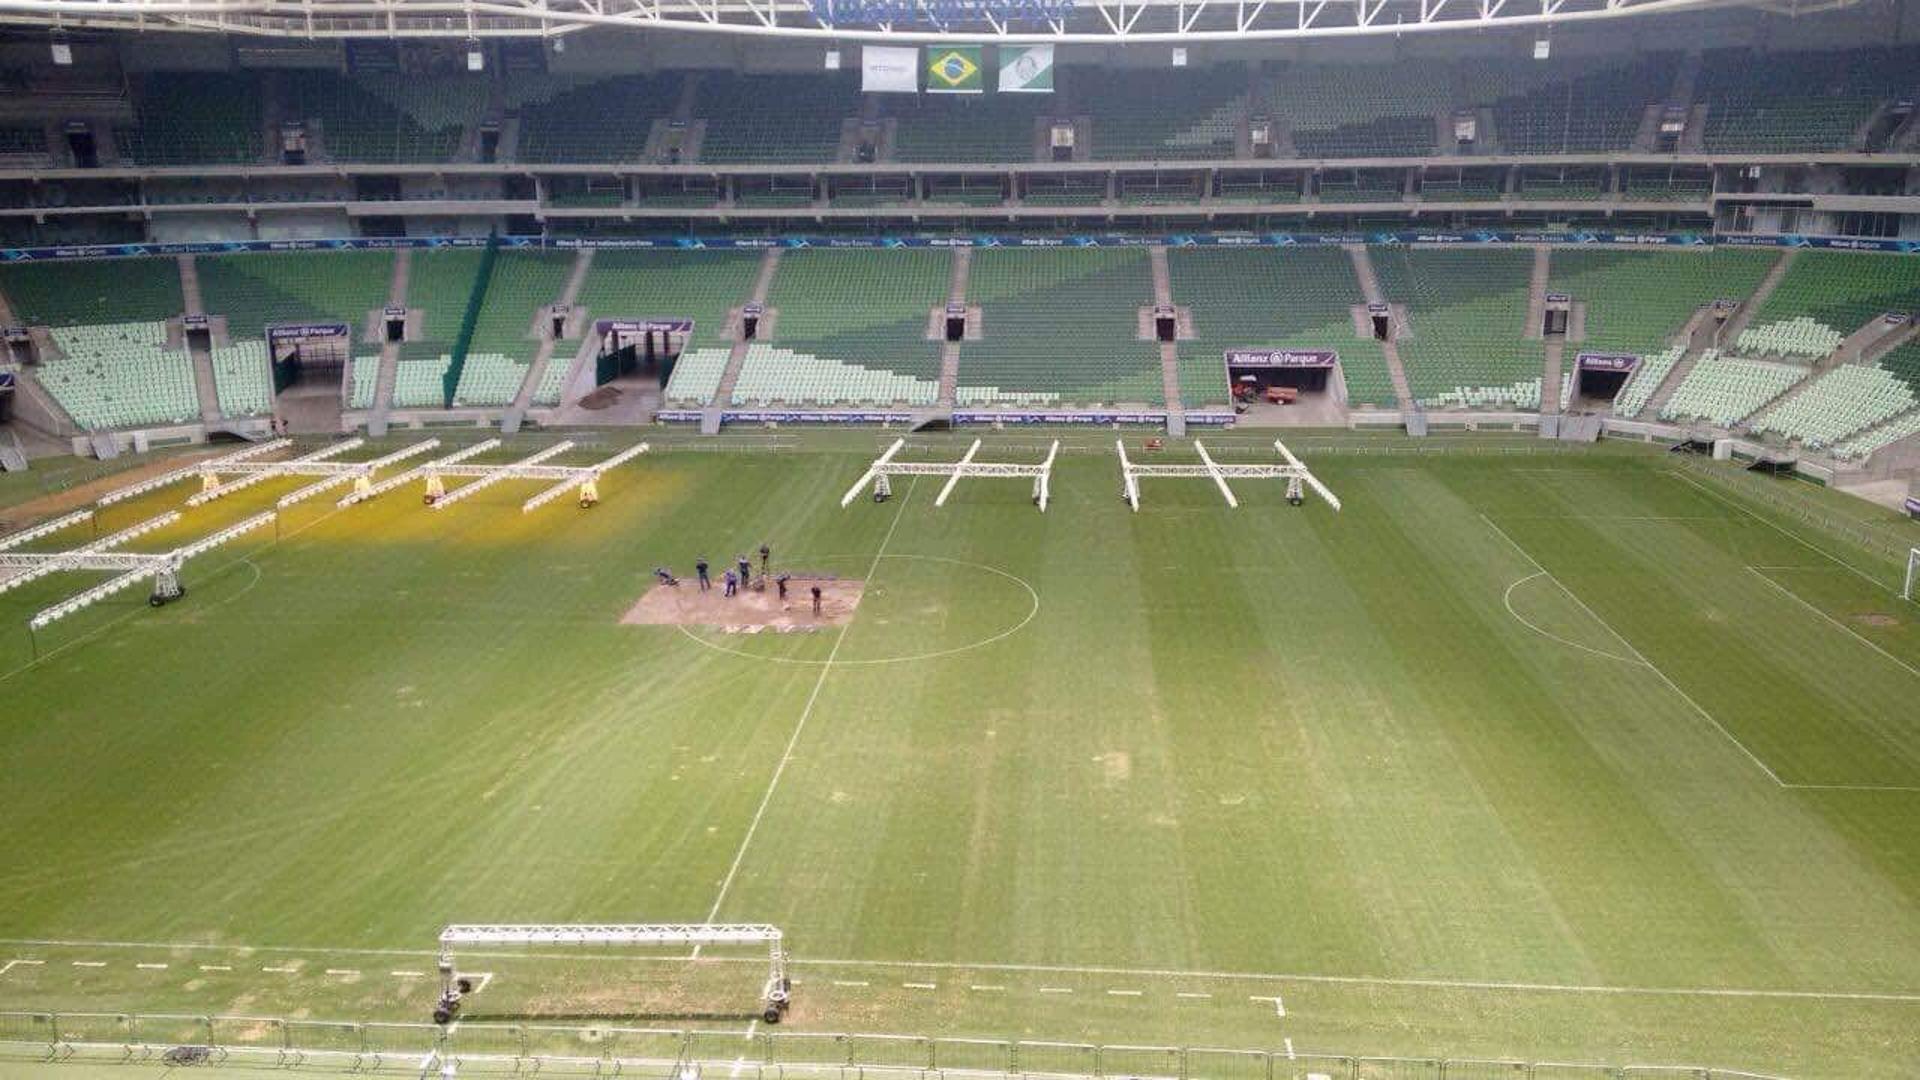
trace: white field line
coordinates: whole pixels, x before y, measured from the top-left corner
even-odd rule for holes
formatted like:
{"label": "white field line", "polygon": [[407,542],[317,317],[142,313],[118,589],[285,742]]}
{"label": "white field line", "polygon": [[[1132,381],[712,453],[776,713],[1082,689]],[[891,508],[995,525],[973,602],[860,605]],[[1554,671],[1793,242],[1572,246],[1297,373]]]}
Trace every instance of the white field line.
{"label": "white field line", "polygon": [[1914,676],[1920,679],[1920,669],[1888,652],[1876,643],[1865,637],[1765,574],[1760,567],[1748,566],[1747,569],[1785,596],[1817,615],[1832,625]]}
{"label": "white field line", "polygon": [[103,961],[81,961],[77,960],[72,962],[72,967],[83,968],[103,968],[107,966],[107,963]]}
{"label": "white field line", "polygon": [[871,984],[865,980],[832,980],[832,985],[839,987],[852,987],[865,988]]}
{"label": "white field line", "polygon": [[1887,588],[1886,584],[1844,560],[1830,553],[1721,494],[1677,471],[1663,470],[1665,474],[1683,482],[1721,503],[1770,528],[1804,547],[1845,568],[1878,588]]}
{"label": "white field line", "polygon": [[[801,737],[851,626],[851,622],[842,626],[814,684],[783,753],[772,775],[705,920],[708,924],[714,922],[735,879]],[[888,529],[864,578],[870,582],[889,545],[917,483],[917,475],[901,499]],[[700,947],[696,945],[691,954],[697,958],[700,953]]]}
{"label": "white field line", "polygon": [[45,961],[36,959],[17,959],[9,959],[0,969],[0,976],[4,976],[16,966],[43,966]]}
{"label": "white field line", "polygon": [[1489,517],[1483,513],[1482,520],[1537,570],[1544,574],[1584,611],[1620,642],[1638,662],[1648,669],[1739,750],[1777,786],[1788,787],[1770,767],[1708,712],[1690,695],[1641,653],[1634,645],[1545,567]]}
{"label": "white field line", "polygon": [[[1655,996],[1751,999],[1865,1001],[1920,1003],[1920,989],[1874,991],[1644,986],[1302,973],[1204,970],[1110,966],[834,958],[792,959],[791,966],[822,968],[839,967],[1077,975],[1093,975],[1314,984],[1626,996]],[[225,944],[27,939],[0,939],[0,945],[63,947],[219,950],[347,955],[439,955],[433,950],[401,950],[346,947],[329,948]],[[527,954],[525,958],[633,962],[634,956],[590,954]],[[765,957],[720,957],[727,961],[765,965]],[[1072,988],[1040,986],[1037,992],[1072,994]],[[655,958],[677,962],[680,958]]]}
{"label": "white field line", "polygon": [[992,984],[972,984],[968,986],[969,991],[976,992],[1000,992],[1006,989],[1004,985]]}
{"label": "white field line", "polygon": [[1143,991],[1136,989],[1109,989],[1105,992],[1111,996],[1115,996],[1136,997],[1143,996]]}
{"label": "white field line", "polygon": [[1600,657],[1635,666],[1642,666],[1642,662],[1631,657],[1623,656],[1576,642],[1552,633],[1540,627],[1524,617],[1513,607],[1512,596],[1515,590],[1527,583],[1549,575],[1543,570],[1525,576],[1510,584],[1503,595],[1503,604],[1509,615],[1531,631],[1556,643]]}
{"label": "white field line", "polygon": [[1182,991],[1175,994],[1176,998],[1191,999],[1210,999],[1213,994],[1206,992],[1202,992]]}
{"label": "white field line", "polygon": [[198,969],[203,972],[228,972],[232,971],[231,965],[217,965],[203,964],[198,966]]}
{"label": "white field line", "polygon": [[1291,1038],[1289,1037],[1283,1039],[1285,1052],[1289,1060],[1295,1060],[1295,1051]]}
{"label": "white field line", "polygon": [[927,990],[931,991],[937,989],[937,984],[921,982],[903,982],[901,986],[908,989]]}
{"label": "white field line", "polygon": [[1264,996],[1256,995],[1250,995],[1249,1000],[1259,1003],[1272,1003],[1277,1017],[1283,1018],[1287,1015],[1284,1007],[1283,998],[1279,995]]}
{"label": "white field line", "polygon": [[144,970],[167,970],[169,965],[165,963],[136,963],[134,968]]}

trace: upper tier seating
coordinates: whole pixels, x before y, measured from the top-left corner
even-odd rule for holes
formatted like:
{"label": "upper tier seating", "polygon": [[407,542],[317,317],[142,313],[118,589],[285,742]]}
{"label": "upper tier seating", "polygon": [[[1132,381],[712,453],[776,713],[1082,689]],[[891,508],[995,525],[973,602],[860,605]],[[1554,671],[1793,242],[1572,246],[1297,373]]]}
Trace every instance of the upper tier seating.
{"label": "upper tier seating", "polygon": [[[326,155],[337,161],[385,163],[432,163],[452,160],[461,143],[465,124],[478,116],[476,109],[485,104],[485,90],[477,80],[419,79],[413,97],[403,97],[394,87],[399,75],[351,77],[327,70],[288,72],[285,83],[287,115],[318,123]],[[395,104],[396,99],[422,109],[421,115],[411,114]]]}
{"label": "upper tier seating", "polygon": [[1095,160],[1163,160],[1233,158],[1240,119],[1245,113],[1245,73],[1236,67],[1178,72],[1078,69],[1073,76],[1077,97],[1093,107],[1091,154]]}
{"label": "upper tier seating", "polygon": [[1196,340],[1179,343],[1182,403],[1188,405],[1225,403],[1228,399],[1223,352],[1235,348],[1324,349],[1338,351],[1351,405],[1394,405],[1395,396],[1384,355],[1376,341],[1357,337],[1351,308],[1365,301],[1347,253],[1342,249],[1297,247],[1284,249],[1174,248],[1167,253],[1174,303],[1190,308]]}
{"label": "upper tier seating", "polygon": [[681,89],[681,75],[652,76],[622,76],[575,86],[554,86],[551,98],[529,100],[522,106],[518,160],[533,163],[642,161],[654,119],[671,114]]}
{"label": "upper tier seating", "polygon": [[1788,389],[1807,374],[1807,369],[1800,366],[1722,356],[1710,349],[1703,352],[1660,413],[1661,420],[1703,419],[1721,427],[1730,427]]}
{"label": "upper tier seating", "polygon": [[1450,71],[1443,65],[1426,61],[1385,65],[1347,66],[1292,64],[1281,67],[1274,75],[1272,95],[1265,108],[1277,121],[1291,125],[1294,144],[1301,157],[1348,157],[1432,154],[1435,146],[1435,115],[1452,97]]}
{"label": "upper tier seating", "polygon": [[367,313],[384,307],[391,281],[394,257],[390,251],[356,251],[218,255],[195,258],[203,300],[210,314],[226,316],[228,334],[231,339],[260,338],[268,325],[308,322],[343,322],[357,338]]}
{"label": "upper tier seating", "polygon": [[1644,354],[1658,351],[1682,330],[1695,311],[1719,298],[1743,299],[1753,292],[1778,257],[1773,251],[1733,249],[1668,252],[1650,251],[1555,249],[1550,259],[1549,291],[1564,292],[1585,305],[1585,338],[1576,349]]}
{"label": "upper tier seating", "polygon": [[263,156],[263,125],[257,84],[250,75],[229,73],[155,73],[142,78],[134,94],[135,114],[133,124],[113,128],[114,142],[121,158],[141,165],[168,166],[204,164],[245,164],[259,162]]}
{"label": "upper tier seating", "polygon": [[1852,148],[1859,127],[1871,116],[1881,99],[1913,90],[1912,72],[1920,65],[1920,50],[1909,47],[1838,52],[1784,52],[1757,54],[1744,48],[1708,51],[1697,83],[1696,100],[1708,104],[1704,141],[1707,151],[1773,153],[1817,152]]}
{"label": "upper tier seating", "polygon": [[26,123],[0,123],[0,167],[13,168],[45,168],[53,163],[43,127]]}
{"label": "upper tier seating", "polygon": [[892,158],[901,162],[977,162],[1008,163],[1033,161],[1037,118],[1042,114],[1032,95],[939,95],[920,95],[900,106],[888,100],[888,112],[897,118]]}
{"label": "upper tier seating", "polygon": [[1920,261],[1904,257],[1840,252],[1800,251],[1771,295],[1741,334],[1737,346],[1746,353],[1817,358],[1829,354],[1841,341],[1869,321],[1889,312],[1905,313],[1920,310]]}
{"label": "upper tier seating", "polygon": [[210,355],[220,414],[231,417],[260,416],[272,412],[272,382],[266,341],[250,338],[227,346],[213,346]]}
{"label": "upper tier seating", "polygon": [[[777,315],[773,337],[781,349],[815,359],[788,366],[796,382],[784,385],[779,378],[781,366],[764,352],[749,354],[757,376],[751,400],[836,403],[807,395],[813,389],[843,387],[865,393],[881,390],[911,392],[913,404],[932,404],[919,399],[922,384],[938,387],[941,345],[926,339],[930,311],[946,302],[953,263],[952,253],[940,250],[860,251],[814,250],[786,253],[772,282],[767,302]],[[870,380],[856,371],[827,372],[825,365],[862,368],[903,379]],[[844,400],[862,402],[896,400],[861,397]]]}
{"label": "upper tier seating", "polygon": [[152,426],[199,421],[200,411],[191,358],[184,349],[166,351],[167,326],[159,321],[53,327],[51,337],[63,356],[38,365],[35,376],[82,429],[91,430]]}
{"label": "upper tier seating", "polygon": [[963,404],[1153,403],[1165,397],[1156,345],[1137,340],[1139,307],[1153,303],[1153,286],[1145,250],[1135,249],[1048,249],[1033,250],[983,249],[975,252],[969,279],[969,298],[982,306],[982,339],[961,345],[958,401]]}
{"label": "upper tier seating", "polygon": [[836,160],[843,121],[859,112],[858,82],[851,78],[820,75],[758,75],[726,77],[715,75],[703,79],[693,112],[707,122],[699,156],[703,162],[741,162],[825,163]]}
{"label": "upper tier seating", "polygon": [[1647,105],[1661,101],[1673,82],[1675,58],[1672,54],[1655,54],[1636,61],[1597,69],[1512,96],[1504,96],[1493,105],[1495,134],[1502,150],[1509,153],[1589,153],[1629,149]]}
{"label": "upper tier seating", "polygon": [[1397,343],[1414,399],[1436,405],[1471,400],[1483,405],[1517,405],[1523,395],[1513,389],[1534,379],[1535,390],[1545,362],[1542,342],[1522,339],[1529,307],[1532,252],[1512,249],[1473,251],[1378,247],[1370,249],[1377,276],[1388,300],[1409,306],[1410,336]]}

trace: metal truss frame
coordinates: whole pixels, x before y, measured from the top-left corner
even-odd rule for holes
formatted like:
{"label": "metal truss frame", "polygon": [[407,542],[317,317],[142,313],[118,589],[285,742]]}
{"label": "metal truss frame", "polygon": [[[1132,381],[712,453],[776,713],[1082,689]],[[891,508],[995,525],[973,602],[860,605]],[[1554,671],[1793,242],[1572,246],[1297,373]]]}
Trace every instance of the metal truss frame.
{"label": "metal truss frame", "polygon": [[[317,481],[277,499],[277,507],[284,509],[343,484],[371,478],[375,472],[390,465],[418,456],[438,446],[440,440],[430,439],[412,444],[392,453],[366,461],[339,461],[330,459],[364,445],[365,439],[352,438],[296,458],[276,461],[218,459],[199,467],[203,490],[186,500],[188,506],[199,506],[274,477],[289,476],[319,477]],[[222,476],[238,476],[231,483],[221,483]]]}
{"label": "metal truss frame", "polygon": [[450,1016],[472,984],[458,974],[453,955],[454,946],[685,946],[766,944],[769,951],[769,972],[762,990],[763,1020],[776,1024],[789,1006],[791,984],[787,973],[788,957],[781,928],[768,924],[605,924],[540,924],[456,924],[446,926],[439,936],[439,969],[442,980],[442,1005]]}
{"label": "metal truss frame", "polygon": [[1194,441],[1194,447],[1201,460],[1201,464],[1137,464],[1128,457],[1123,440],[1116,440],[1116,448],[1121,466],[1123,486],[1122,493],[1134,511],[1138,512],[1140,501],[1138,480],[1142,478],[1209,478],[1215,483],[1230,508],[1238,508],[1238,500],[1227,481],[1231,478],[1248,479],[1287,479],[1288,485],[1287,498],[1295,505],[1299,505],[1303,497],[1302,486],[1312,489],[1337,511],[1341,508],[1340,500],[1278,439],[1272,444],[1284,460],[1280,463],[1216,463],[1199,439]]}
{"label": "metal truss frame", "polygon": [[115,549],[129,541],[180,521],[180,511],[169,511],[65,552],[27,553],[10,550],[29,540],[47,536],[92,518],[91,511],[82,511],[0,540],[0,567],[20,571],[0,581],[0,593],[56,572],[101,571],[117,573],[108,580],[38,612],[29,621],[29,628],[36,631],[144,580],[156,581],[152,601],[156,606],[183,594],[177,575],[188,560],[224,544],[244,534],[272,523],[277,515],[271,511],[257,514],[208,536],[166,552],[150,553],[123,552]]}
{"label": "metal truss frame", "polygon": [[890,477],[905,475],[935,475],[949,478],[934,501],[936,507],[942,507],[962,477],[997,478],[1031,477],[1033,481],[1033,500],[1042,512],[1046,510],[1050,497],[1051,472],[1060,445],[1056,439],[1052,444],[1044,461],[1035,464],[978,462],[973,459],[983,443],[977,438],[958,462],[900,462],[894,458],[905,446],[905,438],[898,438],[871,465],[846,493],[840,504],[844,508],[849,506],[871,482],[878,498],[891,495]]}
{"label": "metal truss frame", "polygon": [[284,38],[432,38],[455,39],[552,37],[598,27],[813,39],[822,41],[1052,43],[1120,44],[1295,39],[1482,30],[1495,27],[1563,25],[1657,13],[1748,6],[1810,11],[1849,5],[1857,0],[1576,0],[1055,0],[900,0],[838,4],[833,0],[0,0],[0,23],[78,29],[164,30]]}
{"label": "metal truss frame", "polygon": [[[416,480],[425,480],[428,506],[438,511],[505,480],[547,480],[553,485],[523,502],[522,513],[528,513],[571,492],[577,494],[583,509],[598,503],[598,480],[604,473],[650,450],[650,443],[639,443],[595,464],[579,466],[547,464],[548,460],[577,447],[573,441],[562,441],[515,462],[495,464],[476,463],[469,459],[502,446],[500,439],[490,438],[438,459],[429,461],[377,483],[362,485],[336,503],[341,509],[394,490]],[[473,481],[448,491],[443,483],[449,476]]]}

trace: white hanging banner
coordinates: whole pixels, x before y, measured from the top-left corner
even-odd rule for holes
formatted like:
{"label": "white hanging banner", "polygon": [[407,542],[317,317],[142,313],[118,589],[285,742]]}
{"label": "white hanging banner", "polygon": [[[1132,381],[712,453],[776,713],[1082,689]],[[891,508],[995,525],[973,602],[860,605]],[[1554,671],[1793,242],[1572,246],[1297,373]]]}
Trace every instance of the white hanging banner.
{"label": "white hanging banner", "polygon": [[911,47],[895,47],[863,46],[862,51],[862,92],[895,92],[918,93],[918,49]]}

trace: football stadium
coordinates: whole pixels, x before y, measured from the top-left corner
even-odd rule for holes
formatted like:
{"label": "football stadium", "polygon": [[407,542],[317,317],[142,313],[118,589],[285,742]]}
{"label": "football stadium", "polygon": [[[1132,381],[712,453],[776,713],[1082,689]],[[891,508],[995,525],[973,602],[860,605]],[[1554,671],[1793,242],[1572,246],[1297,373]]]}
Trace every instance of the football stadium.
{"label": "football stadium", "polygon": [[680,1080],[1912,1080],[1920,1055],[1920,0],[0,0],[0,1079],[579,1076]]}

